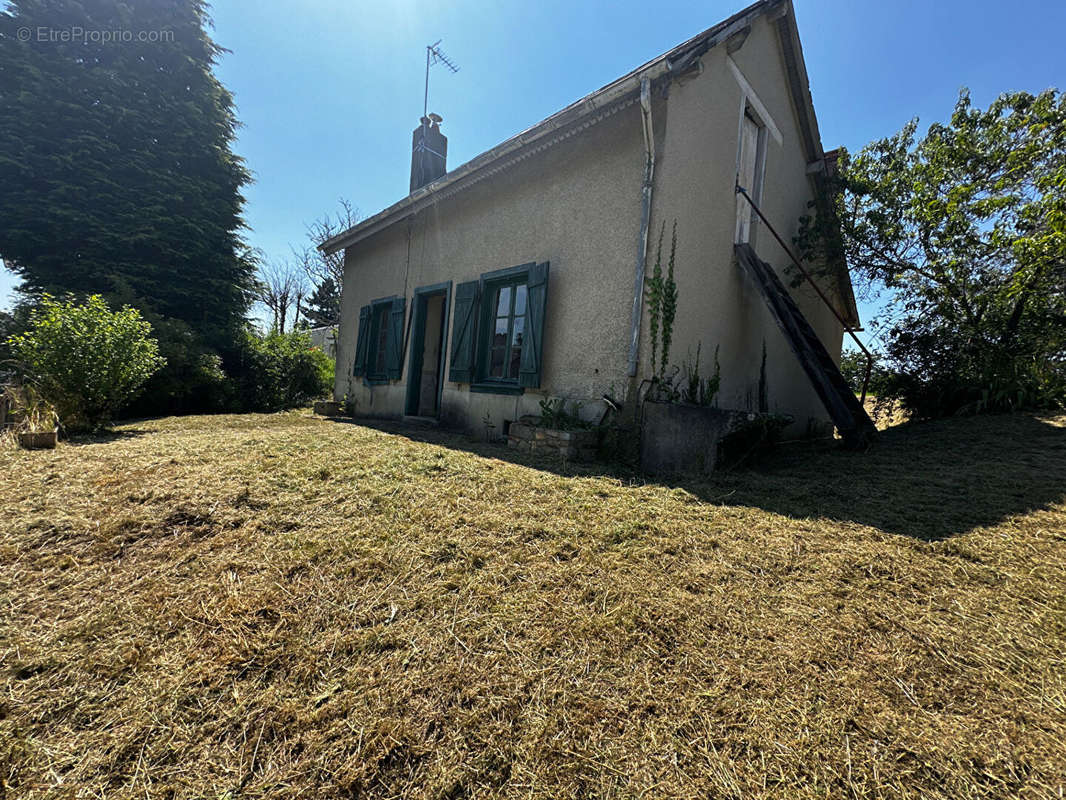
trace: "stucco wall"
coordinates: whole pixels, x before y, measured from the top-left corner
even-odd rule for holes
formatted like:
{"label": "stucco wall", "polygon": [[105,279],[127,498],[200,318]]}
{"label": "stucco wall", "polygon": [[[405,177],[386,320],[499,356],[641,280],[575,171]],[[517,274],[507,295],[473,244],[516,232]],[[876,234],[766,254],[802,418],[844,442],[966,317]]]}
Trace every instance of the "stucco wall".
{"label": "stucco wall", "polygon": [[[550,262],[542,367],[542,392],[530,390],[518,397],[468,392],[468,387],[445,382],[442,400],[442,419],[479,430],[486,415],[501,431],[502,420],[513,420],[525,413],[539,413],[539,401],[547,394],[591,401],[608,391],[623,392],[628,351],[627,344],[643,162],[643,146],[638,108],[632,105],[591,128],[472,187],[347,250],[336,392],[338,397],[348,396],[360,414],[394,416],[403,414],[409,362],[405,357],[403,380],[386,386],[364,386],[362,380],[351,377],[359,308],[374,299],[392,295],[407,295],[409,316],[413,289],[451,280],[456,285],[490,271],[529,262]],[[447,357],[450,353],[452,314],[449,308]]]}
{"label": "stucco wall", "polygon": [[[695,356],[697,345],[701,345],[701,374],[712,374],[714,351],[718,346],[722,380],[718,404],[724,407],[757,410],[763,342],[766,346],[766,370],[769,411],[794,415],[796,433],[803,433],[811,421],[824,423],[828,416],[761,297],[735,264],[733,253],[736,220],[735,187],[739,123],[744,92],[726,63],[727,49],[722,45],[705,54],[703,73],[672,84],[667,105],[666,140],[658,167],[652,221],[655,236],[666,221],[666,251],[674,218],[678,224],[677,280],[679,297],[671,361],[679,365]],[[758,18],[742,48],[731,56],[782,134],[780,144],[767,135],[765,173],[760,206],[785,241],[790,241],[813,193],[806,172],[806,159],[789,92],[776,32],[766,18]],[[839,355],[842,327],[811,289],[793,290],[794,298],[834,358]],[[784,269],[789,260],[764,226],[756,224],[751,241],[756,250],[788,282]],[[645,324],[642,339],[642,370],[650,370],[648,331]],[[655,243],[653,238],[648,264],[653,263]]]}
{"label": "stucco wall", "polygon": [[[550,261],[541,390],[513,397],[469,392],[466,386],[444,383],[441,419],[480,431],[486,419],[501,433],[501,422],[539,411],[538,403],[546,394],[588,401],[587,414],[599,415],[601,393],[625,394],[650,373],[647,315],[643,322],[638,381],[629,381],[626,371],[644,153],[638,105],[632,105],[586,130],[347,249],[338,360],[336,396],[349,398],[360,415],[398,416],[404,413],[409,363],[409,343],[401,382],[371,387],[351,376],[360,306],[389,295],[407,295],[409,317],[413,289],[431,284],[472,280],[488,271],[533,261]],[[737,140],[742,91],[726,63],[726,48],[720,45],[705,55],[703,71],[671,85],[666,96],[656,90],[653,101],[658,161],[647,267],[650,276],[660,224],[667,221],[666,249],[673,219],[678,219],[677,280],[680,292],[671,362],[690,360],[701,344],[701,373],[710,375],[715,347],[719,347],[722,381],[720,406],[757,409],[762,348],[765,341],[769,410],[793,414],[798,432],[828,417],[756,290],[745,281],[733,258]],[[768,137],[762,207],[776,228],[789,241],[812,193],[775,29],[761,17],[734,60],[782,133],[781,144]],[[842,328],[810,290],[797,290],[796,300],[833,355],[839,354]],[[757,228],[753,245],[782,275],[787,259],[767,232]],[[452,311],[450,306],[445,357],[450,354]]]}

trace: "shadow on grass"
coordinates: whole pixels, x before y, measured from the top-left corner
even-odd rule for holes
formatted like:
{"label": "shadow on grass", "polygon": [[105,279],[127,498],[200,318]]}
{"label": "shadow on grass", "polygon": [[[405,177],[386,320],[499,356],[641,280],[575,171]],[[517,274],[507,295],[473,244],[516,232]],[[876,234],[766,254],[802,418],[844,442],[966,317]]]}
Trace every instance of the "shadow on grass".
{"label": "shadow on grass", "polygon": [[83,446],[100,444],[131,439],[146,435],[150,431],[134,428],[126,428],[119,430],[106,430],[95,433],[87,433],[75,434],[60,440],[68,446]]}
{"label": "shadow on grass", "polygon": [[781,450],[761,471],[718,475],[711,493],[736,492],[722,502],[756,507],[792,517],[818,517],[857,523],[926,540],[940,540],[1066,501],[1066,428],[1032,416],[1021,414],[909,423],[883,431],[875,447],[865,454],[836,449],[801,447]]}
{"label": "shadow on grass", "polygon": [[[862,453],[847,452],[828,442],[785,445],[753,469],[720,473],[701,481],[669,481],[662,484],[682,488],[711,504],[751,506],[793,518],[822,518],[859,523],[892,533],[928,540],[943,539],[1066,501],[1066,428],[1030,415],[1019,414],[909,423],[885,430],[872,450]],[[626,480],[647,480],[625,467],[571,464],[520,454],[501,444],[486,443],[455,433],[394,423],[364,420],[343,420],[405,437],[569,476],[603,475]]]}

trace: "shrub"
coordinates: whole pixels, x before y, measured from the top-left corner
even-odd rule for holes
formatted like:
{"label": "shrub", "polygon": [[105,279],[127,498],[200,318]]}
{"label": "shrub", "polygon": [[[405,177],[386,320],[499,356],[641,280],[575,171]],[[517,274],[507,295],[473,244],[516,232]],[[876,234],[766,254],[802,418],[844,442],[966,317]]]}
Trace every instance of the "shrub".
{"label": "shrub", "polygon": [[699,372],[701,343],[698,343],[694,363],[683,362],[682,367],[685,374],[685,382],[681,390],[681,400],[686,403],[703,406],[709,406],[713,404],[720,388],[721,378],[717,346],[714,355],[714,371],[710,378],[703,378]]}
{"label": "shrub", "polygon": [[138,397],[123,409],[123,414],[130,416],[150,416],[195,413],[225,412],[237,409],[236,390],[233,382],[223,369],[223,358],[203,342],[203,338],[186,323],[176,319],[160,318],[152,323],[158,340],[160,351],[166,360],[166,366],[151,377]]}
{"label": "shrub", "polygon": [[323,351],[313,346],[307,333],[299,331],[283,334],[273,333],[263,338],[247,330],[234,365],[227,365],[236,385],[237,401],[242,411],[274,411],[300,406],[330,393],[333,387],[334,363]]}
{"label": "shrub", "polygon": [[60,301],[46,295],[31,313],[28,330],[7,339],[12,355],[22,376],[36,386],[42,397],[54,406],[62,424],[68,430],[93,430],[106,425],[118,409],[136,395],[147,379],[165,363],[151,334],[152,329],[136,309],[125,307],[113,313],[100,295],[92,295],[80,306],[71,298]]}

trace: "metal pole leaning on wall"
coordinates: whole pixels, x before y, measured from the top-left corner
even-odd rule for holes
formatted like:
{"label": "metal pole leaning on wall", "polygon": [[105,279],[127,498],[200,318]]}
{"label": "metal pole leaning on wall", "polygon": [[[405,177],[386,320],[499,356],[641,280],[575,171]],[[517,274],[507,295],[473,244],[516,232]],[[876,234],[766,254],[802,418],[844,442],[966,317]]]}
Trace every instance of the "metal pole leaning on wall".
{"label": "metal pole leaning on wall", "polygon": [[864,355],[867,360],[861,395],[861,402],[865,403],[868,386],[872,370],[873,356],[863,344],[820,288],[809,273],[800,262],[744,188],[737,182],[734,190],[743,196],[766,226],[797,268],[814,289],[820,298],[833,314]]}

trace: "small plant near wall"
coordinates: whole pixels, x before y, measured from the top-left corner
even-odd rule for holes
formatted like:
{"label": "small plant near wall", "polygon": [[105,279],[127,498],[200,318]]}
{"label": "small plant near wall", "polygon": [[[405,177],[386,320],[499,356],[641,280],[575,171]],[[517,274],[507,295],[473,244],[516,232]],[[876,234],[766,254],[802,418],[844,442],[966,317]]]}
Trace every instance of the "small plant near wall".
{"label": "small plant near wall", "polygon": [[700,364],[702,343],[698,343],[694,360],[682,362],[681,366],[671,365],[650,381],[651,385],[644,398],[653,402],[670,403],[682,403],[707,407],[715,405],[721,382],[718,348],[715,349],[713,374],[706,378],[700,371]]}
{"label": "small plant near wall", "polygon": [[594,428],[593,424],[580,418],[581,403],[575,403],[573,412],[567,411],[565,399],[561,398],[549,398],[540,401],[541,413],[539,427],[565,431],[574,430],[588,430]]}
{"label": "small plant near wall", "polygon": [[702,377],[699,370],[700,360],[701,343],[698,343],[695,359],[691,366],[687,361],[682,364],[686,379],[681,394],[682,402],[703,406],[709,406],[714,403],[720,387],[720,366],[718,358],[718,347],[715,348],[713,374],[707,378]]}
{"label": "small plant near wall", "polygon": [[508,446],[516,450],[561,458],[565,461],[590,461],[596,459],[601,438],[605,428],[582,419],[579,415],[583,403],[572,403],[573,411],[568,410],[566,400],[562,398],[547,398],[540,401],[541,416],[525,416],[510,424],[507,432]]}

